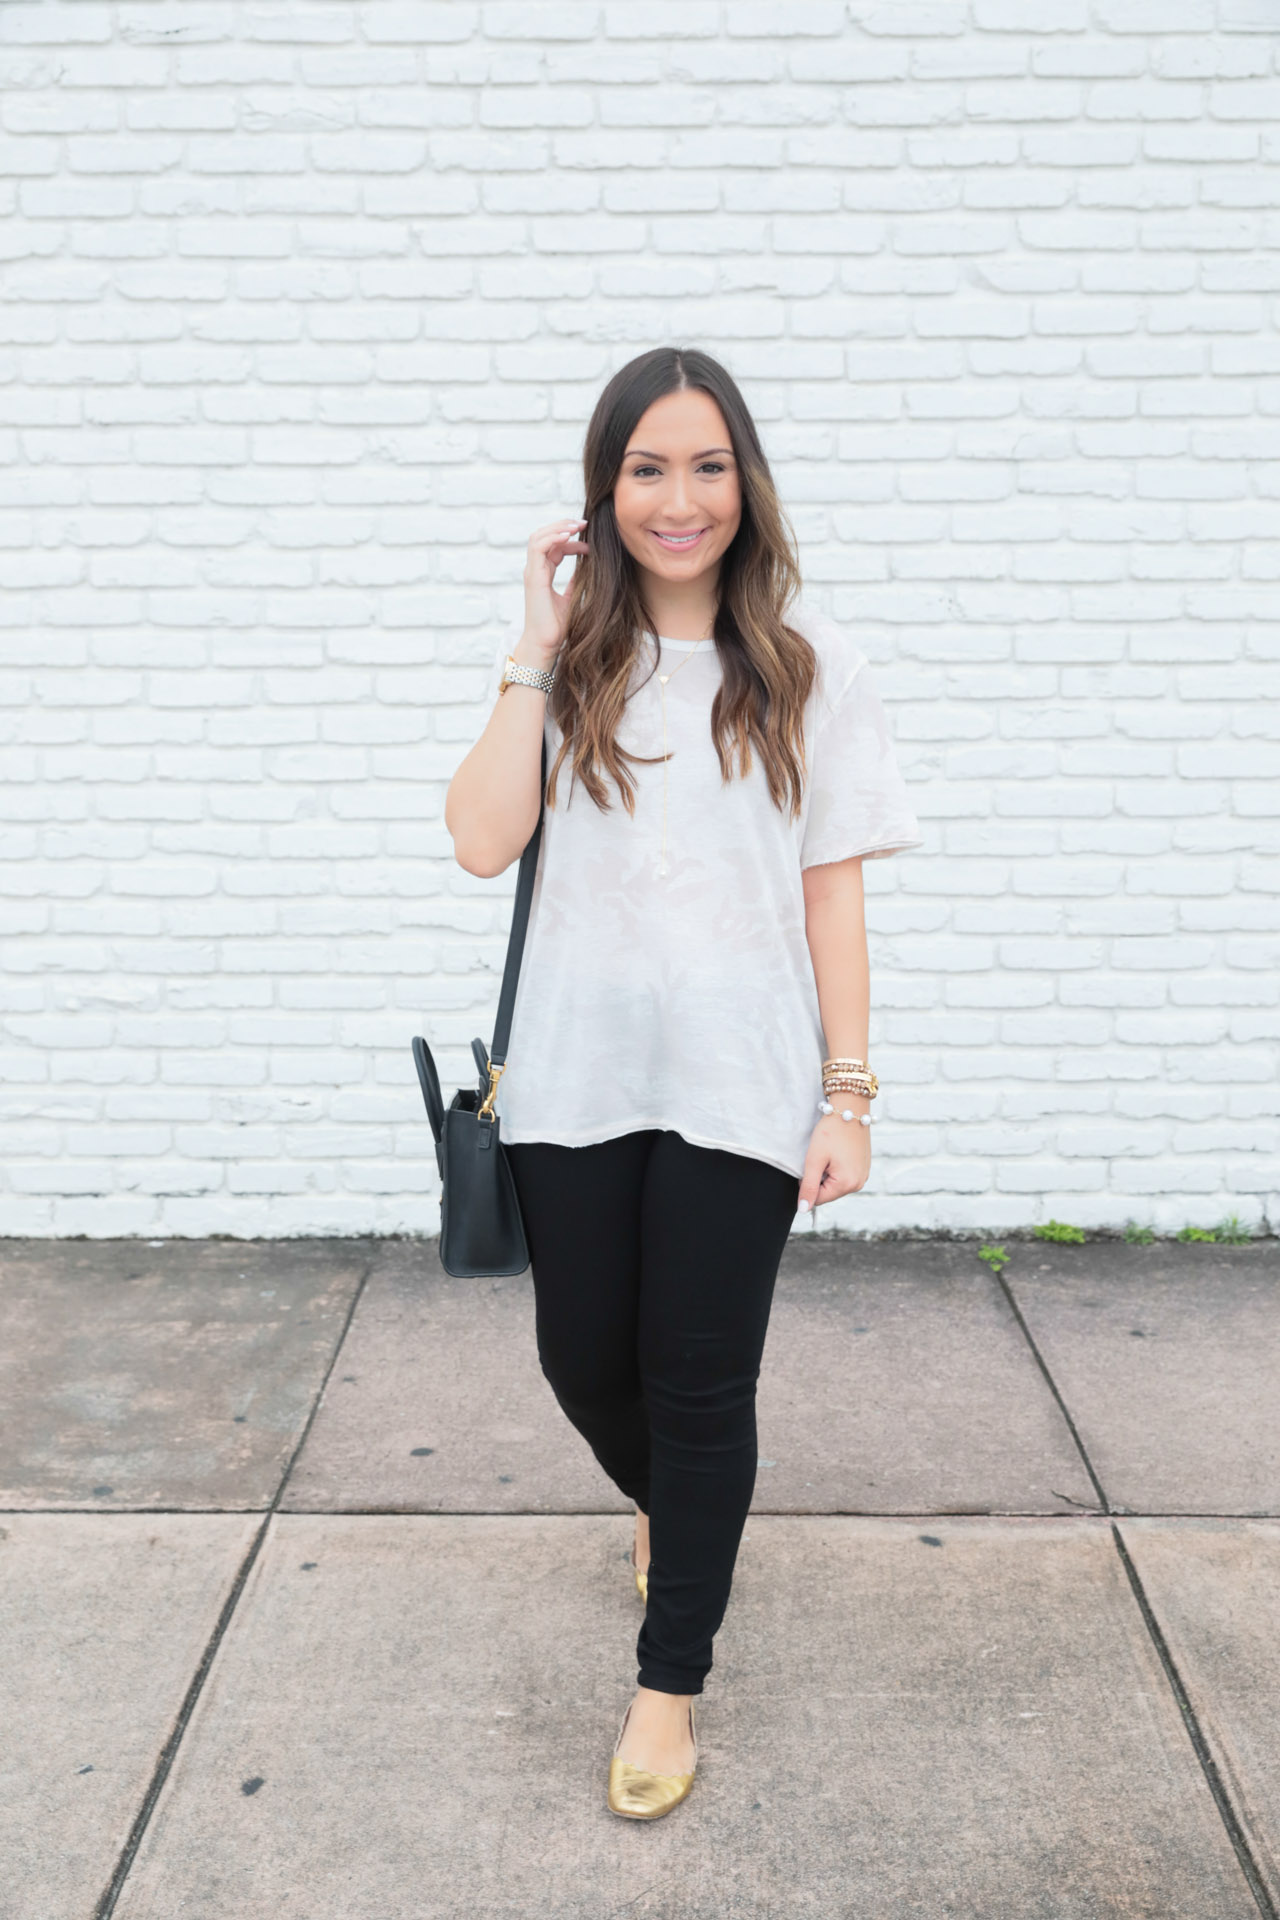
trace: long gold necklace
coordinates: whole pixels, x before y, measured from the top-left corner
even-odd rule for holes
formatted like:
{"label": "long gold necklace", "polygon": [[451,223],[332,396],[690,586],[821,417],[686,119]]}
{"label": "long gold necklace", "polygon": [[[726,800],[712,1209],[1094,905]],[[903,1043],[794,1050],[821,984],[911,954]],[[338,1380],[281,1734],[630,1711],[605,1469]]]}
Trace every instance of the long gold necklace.
{"label": "long gold necklace", "polygon": [[668,780],[666,686],[668,681],[688,663],[704,640],[710,637],[714,630],[714,617],[706,633],[697,641],[677,667],[670,672],[657,674],[661,688],[663,737],[663,788],[662,837],[658,871],[659,875],[666,875],[668,871],[666,856]]}

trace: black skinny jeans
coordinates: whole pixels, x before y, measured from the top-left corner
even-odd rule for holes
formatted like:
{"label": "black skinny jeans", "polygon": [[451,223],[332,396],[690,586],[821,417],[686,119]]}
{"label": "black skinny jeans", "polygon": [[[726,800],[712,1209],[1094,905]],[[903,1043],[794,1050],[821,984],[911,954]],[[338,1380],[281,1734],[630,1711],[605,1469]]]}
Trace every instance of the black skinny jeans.
{"label": "black skinny jeans", "polygon": [[558,1402],[616,1485],[651,1521],[647,1612],[638,1636],[639,1684],[661,1692],[699,1694],[712,1663],[712,1641],[725,1613],[757,1470],[756,1388],[778,1266],[798,1207],[799,1178],[752,1156],[690,1144],[675,1130],[650,1128],[579,1148],[535,1140],[507,1145],[529,1243],[540,1363]]}

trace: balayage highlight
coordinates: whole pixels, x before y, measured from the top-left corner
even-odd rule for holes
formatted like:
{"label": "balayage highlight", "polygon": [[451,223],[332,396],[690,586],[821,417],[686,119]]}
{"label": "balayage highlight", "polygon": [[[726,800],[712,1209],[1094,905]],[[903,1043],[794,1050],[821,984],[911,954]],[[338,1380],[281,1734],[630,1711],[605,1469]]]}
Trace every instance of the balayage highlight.
{"label": "balayage highlight", "polygon": [[578,559],[549,708],[565,737],[548,772],[547,804],[554,807],[558,770],[571,753],[571,771],[602,811],[611,805],[602,772],[614,779],[629,814],[635,811],[635,782],[624,763],[659,764],[664,756],[639,756],[616,744],[631,677],[645,634],[658,638],[643,604],[638,569],[618,530],[612,499],[631,434],[650,405],[674,391],[697,387],[716,401],[728,427],[739,475],[742,514],[738,531],[722,559],[714,635],[723,675],[711,708],[711,731],[725,784],[734,776],[734,758],[742,778],[751,772],[753,749],[759,752],[773,803],[799,816],[804,784],[804,710],[818,668],[811,643],[783,617],[802,587],[796,545],[749,410],[733,377],[712,357],[696,349],[660,346],[633,359],[612,376],[597,401],[585,437],[583,458],[587,553]]}

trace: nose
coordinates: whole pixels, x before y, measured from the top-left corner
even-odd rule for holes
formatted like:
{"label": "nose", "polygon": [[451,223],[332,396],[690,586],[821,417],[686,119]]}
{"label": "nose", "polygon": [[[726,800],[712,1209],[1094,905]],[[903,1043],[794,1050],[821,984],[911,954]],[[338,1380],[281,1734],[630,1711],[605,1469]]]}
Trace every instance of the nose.
{"label": "nose", "polygon": [[692,530],[694,508],[685,476],[677,472],[672,477],[669,490],[664,503],[668,512],[684,530]]}

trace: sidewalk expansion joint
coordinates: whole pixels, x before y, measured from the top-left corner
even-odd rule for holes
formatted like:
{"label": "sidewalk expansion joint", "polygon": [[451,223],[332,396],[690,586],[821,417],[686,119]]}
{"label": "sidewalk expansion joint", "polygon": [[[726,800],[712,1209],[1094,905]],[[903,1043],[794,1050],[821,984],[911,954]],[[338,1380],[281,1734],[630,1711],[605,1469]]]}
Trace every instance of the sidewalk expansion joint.
{"label": "sidewalk expansion joint", "polygon": [[[360,1275],[298,1441],[289,1456],[273,1498],[238,1569],[155,1766],[150,1783],[124,1843],[112,1877],[94,1909],[93,1920],[110,1920],[168,1777],[214,1661],[228,1629],[291,1474],[309,1436],[316,1414],[377,1256],[370,1257]],[[235,1509],[240,1515],[262,1509]]]}
{"label": "sidewalk expansion joint", "polygon": [[1109,1529],[1149,1636],[1161,1662],[1169,1686],[1222,1821],[1263,1920],[1280,1920],[1276,1907],[1269,1894],[1242,1823],[1233,1806],[1166,1639],[1114,1518]]}
{"label": "sidewalk expansion joint", "polygon": [[1107,1496],[1095,1471],[1075,1422],[1030,1329],[1008,1282],[1002,1274],[996,1274],[996,1281],[1059,1410],[1098,1498],[1099,1507],[1104,1514],[1109,1514],[1111,1510]]}
{"label": "sidewalk expansion joint", "polygon": [[1116,1517],[1133,1517],[1126,1508],[1121,1516],[1116,1515],[1095,1472],[1082,1439],[1059,1390],[1003,1274],[996,1277],[1066,1423],[1110,1523],[1110,1531],[1147,1632],[1159,1658],[1193,1748],[1262,1920],[1280,1920],[1257,1866],[1249,1840],[1228,1795],[1169,1648],[1117,1526]]}
{"label": "sidewalk expansion joint", "polygon": [[[254,1514],[343,1519],[365,1517],[454,1518],[628,1519],[634,1515],[619,1509],[553,1508],[517,1508],[370,1506],[242,1507],[97,1504],[92,1507],[58,1506],[0,1506],[0,1515],[20,1516],[37,1515],[64,1517],[139,1514],[157,1517],[178,1516],[243,1518]],[[1074,1511],[1064,1513],[1051,1508],[961,1507],[750,1507],[750,1518],[946,1519],[951,1518],[1038,1519],[1144,1519],[1182,1521],[1274,1520],[1280,1517],[1280,1509],[1154,1509],[1092,1505],[1051,1489],[1054,1497],[1067,1502]]]}

